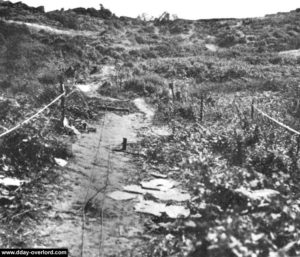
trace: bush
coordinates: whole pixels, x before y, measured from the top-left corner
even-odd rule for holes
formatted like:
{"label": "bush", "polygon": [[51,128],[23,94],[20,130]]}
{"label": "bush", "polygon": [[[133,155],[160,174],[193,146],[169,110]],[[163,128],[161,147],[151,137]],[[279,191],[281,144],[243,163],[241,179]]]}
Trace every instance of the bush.
{"label": "bush", "polygon": [[26,35],[30,34],[30,32],[27,26],[25,25],[9,24],[2,21],[0,21],[0,33],[5,37],[3,38],[7,38],[14,35]]}
{"label": "bush", "polygon": [[285,88],[285,84],[286,82],[281,80],[273,79],[269,80],[266,80],[262,85],[262,90],[267,91],[274,91],[274,92],[282,90]]}
{"label": "bush", "polygon": [[182,104],[177,107],[176,107],[175,111],[175,115],[177,115],[182,118],[191,121],[196,121],[197,117],[197,113],[196,112],[190,104],[186,105]]}
{"label": "bush", "polygon": [[10,172],[15,176],[27,177],[29,176],[36,177],[39,172],[45,167],[54,164],[53,156],[63,158],[70,157],[70,155],[66,150],[66,145],[58,142],[54,140],[50,140],[45,137],[40,135],[40,128],[36,127],[36,125],[27,125],[27,126],[18,131],[11,134],[4,138],[0,147],[0,156],[2,157],[0,163],[0,168],[3,161],[4,160],[7,165],[11,166],[12,170]]}
{"label": "bush", "polygon": [[11,81],[7,80],[2,80],[4,81],[0,81],[0,89],[4,89],[4,90],[12,87],[12,85]]}
{"label": "bush", "polygon": [[127,90],[132,91],[138,94],[139,95],[148,95],[155,94],[162,90],[164,83],[162,79],[159,76],[155,75],[148,75],[146,76],[138,77],[128,80],[124,83],[124,89]]}
{"label": "bush", "polygon": [[144,37],[137,35],[135,38],[136,42],[139,44],[143,44],[147,43],[147,41]]}
{"label": "bush", "polygon": [[169,27],[171,28],[169,29],[171,34],[178,34],[187,33],[189,30],[189,28],[183,24],[182,24],[178,23],[180,24],[175,24]]}
{"label": "bush", "polygon": [[245,43],[247,41],[242,33],[234,32],[229,31],[231,32],[226,32],[219,34],[216,40],[218,45],[218,46],[223,47],[231,47],[237,44],[241,43]]}
{"label": "bush", "polygon": [[108,82],[104,82],[98,89],[97,91],[100,95],[107,96],[111,97],[118,98],[120,94],[120,88],[116,85],[114,84],[113,86],[112,84]]}
{"label": "bush", "polygon": [[65,27],[71,29],[79,29],[79,23],[77,19],[69,14],[64,13],[60,12],[51,12],[46,14],[46,16],[50,19],[55,20],[53,21],[57,21],[60,23]]}
{"label": "bush", "polygon": [[101,18],[106,19],[112,18],[113,14],[110,10],[105,8],[101,3],[100,6],[99,14]]}
{"label": "bush", "polygon": [[42,84],[48,85],[53,84],[59,83],[58,82],[58,73],[56,72],[46,72],[48,73],[44,73],[38,77],[38,81]]}
{"label": "bush", "polygon": [[46,86],[48,87],[43,87],[37,95],[35,99],[36,101],[36,105],[39,106],[44,105],[42,104],[47,104],[57,97],[59,93],[58,92],[57,88],[54,86]]}
{"label": "bush", "polygon": [[134,79],[127,80],[124,84],[124,89],[127,90],[132,91],[140,95],[146,95],[145,84],[143,80],[139,78],[132,78]]}

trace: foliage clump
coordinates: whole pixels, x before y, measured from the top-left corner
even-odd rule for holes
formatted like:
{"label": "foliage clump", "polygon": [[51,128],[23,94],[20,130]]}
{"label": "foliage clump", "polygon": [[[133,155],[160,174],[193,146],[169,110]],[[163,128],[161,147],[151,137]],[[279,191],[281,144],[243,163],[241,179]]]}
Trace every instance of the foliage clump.
{"label": "foliage clump", "polygon": [[162,79],[158,76],[151,75],[147,75],[145,76],[135,77],[124,82],[124,90],[127,91],[131,91],[138,94],[139,95],[144,96],[156,94],[161,91],[164,86],[164,83]]}

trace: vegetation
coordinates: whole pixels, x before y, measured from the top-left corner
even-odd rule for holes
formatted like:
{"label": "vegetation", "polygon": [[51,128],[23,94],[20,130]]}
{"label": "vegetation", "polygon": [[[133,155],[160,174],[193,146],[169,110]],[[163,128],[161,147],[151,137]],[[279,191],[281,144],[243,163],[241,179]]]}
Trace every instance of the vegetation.
{"label": "vegetation", "polygon": [[[45,13],[42,8],[32,8],[19,3],[0,2],[0,17],[9,20],[38,23],[56,28],[56,32],[31,28],[21,24],[0,20],[0,126],[12,127],[34,108],[41,107],[59,94],[58,85],[60,76],[64,75],[68,92],[74,83],[97,82],[97,73],[108,67],[113,67],[114,75],[107,75],[97,93],[119,98],[146,97],[156,108],[155,125],[168,125],[172,130],[172,135],[161,137],[146,137],[141,144],[147,153],[145,163],[149,170],[154,168],[163,173],[171,173],[172,178],[182,181],[183,186],[193,194],[192,200],[187,203],[191,211],[191,218],[175,220],[151,218],[146,232],[153,237],[145,249],[149,257],[178,256],[225,256],[261,257],[268,256],[298,256],[300,251],[299,194],[299,138],[255,112],[251,118],[251,104],[253,99],[256,106],[273,117],[296,130],[300,130],[299,78],[298,66],[300,61],[298,52],[280,52],[299,49],[300,19],[299,10],[271,15],[258,19],[238,19],[185,21],[180,19],[159,22],[123,17],[118,18],[110,11],[101,6],[99,10],[80,8]],[[57,107],[49,109],[48,119],[29,125],[0,141],[0,168],[6,174],[22,179],[55,181],[55,173],[49,172],[54,163],[54,157],[66,158],[70,156],[67,146],[58,140],[65,132],[60,130],[54,117],[59,116]],[[84,119],[96,116],[99,103],[94,99],[89,99],[92,109],[92,115],[75,105],[82,102],[75,99],[67,111],[72,123],[79,117]],[[13,196],[18,198],[18,206],[4,212],[4,223],[27,201],[17,192]],[[34,187],[30,184],[24,189],[28,194]],[[169,89],[170,82],[174,84],[174,97]],[[7,246],[10,242],[2,238]]]}

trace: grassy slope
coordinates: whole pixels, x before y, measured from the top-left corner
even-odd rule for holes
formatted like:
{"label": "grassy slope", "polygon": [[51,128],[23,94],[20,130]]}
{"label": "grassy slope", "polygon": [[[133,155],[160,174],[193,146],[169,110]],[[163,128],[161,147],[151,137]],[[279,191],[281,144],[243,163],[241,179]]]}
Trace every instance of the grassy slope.
{"label": "grassy slope", "polygon": [[[192,21],[178,20],[157,26],[150,22],[144,22],[127,18],[113,18],[104,20],[86,15],[79,15],[71,11],[60,11],[48,13],[33,13],[13,8],[4,11],[6,19],[10,19],[49,25],[67,29],[71,23],[75,29],[95,31],[96,37],[70,37],[63,35],[51,35],[46,32],[34,32],[24,30],[18,26],[1,24],[0,39],[4,43],[1,48],[2,54],[0,72],[6,76],[17,76],[19,80],[27,79],[34,80],[46,71],[55,71],[60,64],[67,67],[72,64],[81,63],[84,68],[91,70],[94,65],[100,65],[109,56],[109,62],[120,61],[124,64],[133,63],[138,71],[143,72],[153,71],[165,78],[174,76],[195,79],[199,82],[211,82],[216,83],[234,79],[247,78],[251,80],[276,78],[280,80],[282,64],[286,66],[288,73],[295,74],[295,65],[298,60],[287,60],[277,55],[278,51],[297,49],[299,45],[298,40],[300,28],[297,21],[300,14],[296,12],[271,16],[261,19],[232,20]],[[209,52],[204,44],[214,44],[218,46],[223,46],[218,53]],[[143,62],[142,71],[139,64],[134,63]],[[17,53],[12,53],[13,49],[18,49]],[[173,66],[169,69],[161,66]],[[15,87],[22,86],[15,82]],[[17,27],[13,31],[12,27]]]}

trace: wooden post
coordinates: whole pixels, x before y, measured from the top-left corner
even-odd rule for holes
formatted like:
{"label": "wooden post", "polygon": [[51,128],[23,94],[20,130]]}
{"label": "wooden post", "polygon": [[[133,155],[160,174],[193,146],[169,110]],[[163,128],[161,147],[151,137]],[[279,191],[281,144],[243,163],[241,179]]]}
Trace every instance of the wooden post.
{"label": "wooden post", "polygon": [[202,122],[203,121],[204,111],[204,99],[203,94],[201,94],[200,105],[200,121]]}
{"label": "wooden post", "polygon": [[254,99],[252,99],[251,108],[251,118],[253,121],[254,117]]}
{"label": "wooden post", "polygon": [[300,149],[300,136],[297,136],[297,147],[296,156],[298,156]]}
{"label": "wooden post", "polygon": [[127,138],[123,138],[122,149],[122,151],[126,151],[127,147]]}
{"label": "wooden post", "polygon": [[[65,113],[65,94],[61,99],[61,121],[62,127],[64,126],[63,123],[64,125]],[[63,81],[63,76],[61,76],[60,79],[60,88],[61,94],[64,93],[65,93],[65,87]]]}
{"label": "wooden post", "polygon": [[171,90],[172,94],[173,102],[175,99],[174,87],[173,83],[169,83],[169,89]]}

